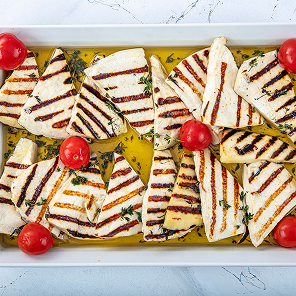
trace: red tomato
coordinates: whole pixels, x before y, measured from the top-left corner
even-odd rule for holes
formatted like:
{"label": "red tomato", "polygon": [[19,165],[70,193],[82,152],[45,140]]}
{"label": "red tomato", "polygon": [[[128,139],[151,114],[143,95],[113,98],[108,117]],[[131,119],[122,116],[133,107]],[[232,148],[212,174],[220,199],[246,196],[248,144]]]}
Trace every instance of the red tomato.
{"label": "red tomato", "polygon": [[53,245],[53,241],[52,236],[49,230],[40,224],[38,223],[33,222],[25,225],[23,229],[21,231],[18,237],[18,245],[21,251],[22,251],[27,254],[32,255],[37,255],[42,254],[48,251]]}
{"label": "red tomato", "polygon": [[284,68],[288,71],[294,73],[296,73],[296,39],[289,39],[285,41],[281,46],[278,53],[278,57],[279,61]]}
{"label": "red tomato", "polygon": [[90,150],[88,144],[83,138],[74,136],[75,137],[70,137],[68,138],[61,144],[59,152],[61,160],[68,168],[76,170],[81,169],[81,167],[85,167],[88,163],[90,158]]}
{"label": "red tomato", "polygon": [[3,33],[1,34],[0,35],[0,69],[8,71],[13,70],[19,67],[24,61],[27,55],[27,49],[24,43],[20,40],[14,35],[10,33]]}
{"label": "red tomato", "polygon": [[187,149],[191,151],[199,151],[204,149],[210,145],[212,141],[212,136],[210,131],[206,125],[201,122],[197,120],[189,120],[183,124],[180,130],[180,139],[183,146]]}
{"label": "red tomato", "polygon": [[276,226],[273,231],[273,237],[277,242],[279,244],[282,246],[287,247],[296,247],[296,217],[291,216],[287,216],[282,219]]}

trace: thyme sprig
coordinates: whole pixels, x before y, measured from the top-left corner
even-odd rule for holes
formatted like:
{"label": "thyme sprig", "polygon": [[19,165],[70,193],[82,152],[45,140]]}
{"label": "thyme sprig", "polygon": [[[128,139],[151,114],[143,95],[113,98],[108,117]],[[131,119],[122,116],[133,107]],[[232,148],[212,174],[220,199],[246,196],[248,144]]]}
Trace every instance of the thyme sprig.
{"label": "thyme sprig", "polygon": [[254,67],[258,65],[258,58],[260,57],[264,57],[264,51],[257,50],[256,49],[252,55],[254,56],[257,55],[257,57],[256,57],[249,62],[250,69],[247,71],[249,71]]}
{"label": "thyme sprig", "polygon": [[140,82],[146,84],[146,87],[144,89],[144,94],[147,95],[151,95],[152,89],[152,81],[150,73],[146,76],[145,75],[140,78]]}
{"label": "thyme sprig", "polygon": [[228,204],[226,200],[222,199],[223,200],[219,200],[219,205],[222,206],[223,206],[223,210],[227,210],[232,206]]}
{"label": "thyme sprig", "polygon": [[155,133],[154,131],[154,127],[150,129],[150,131],[145,134],[141,135],[139,138],[141,141],[144,137],[147,138],[151,138],[151,140],[155,138],[165,137],[164,138],[164,140],[168,142],[166,143],[170,144],[171,141],[174,141],[176,143],[181,143],[181,140],[173,138],[166,134],[167,135],[162,135],[158,133]]}
{"label": "thyme sprig", "polygon": [[111,100],[106,100],[106,106],[115,113],[117,114],[121,113],[121,111],[112,101],[112,99],[115,99],[115,97],[111,97],[107,92],[106,94],[106,98],[110,99]]}
{"label": "thyme sprig", "polygon": [[41,206],[46,204],[47,200],[48,199],[43,199],[41,196],[41,202],[34,202],[30,200],[26,199],[25,201],[25,205],[28,206],[36,206],[34,205],[38,206]]}
{"label": "thyme sprig", "polygon": [[139,222],[142,222],[142,216],[140,212],[136,211],[135,210],[131,204],[129,207],[125,208],[123,207],[121,210],[121,212],[120,217],[128,222],[130,221],[130,218],[125,215],[133,216],[134,212],[137,216],[137,218]]}

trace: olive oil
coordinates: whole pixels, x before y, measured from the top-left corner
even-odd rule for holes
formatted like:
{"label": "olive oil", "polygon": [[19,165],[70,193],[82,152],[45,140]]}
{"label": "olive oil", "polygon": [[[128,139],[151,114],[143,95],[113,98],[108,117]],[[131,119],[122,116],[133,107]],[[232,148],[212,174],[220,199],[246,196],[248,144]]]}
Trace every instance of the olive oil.
{"label": "olive oil", "polygon": [[[139,175],[144,184],[148,184],[153,153],[153,144],[147,139],[140,139],[139,135],[129,126],[127,133],[107,140],[91,141],[90,146],[91,151],[97,153],[102,176],[106,183],[109,179],[113,168],[112,153],[115,150],[124,156],[133,168]],[[157,246],[164,245],[209,244],[202,225],[183,237],[163,242],[144,242],[142,234],[122,238],[101,240],[88,240],[84,241],[71,238],[66,242],[62,242],[56,239],[54,241],[54,246],[67,246],[76,244],[84,244],[100,246],[136,246],[140,244]],[[34,135],[25,130],[8,127],[4,127],[4,136],[4,164],[12,152],[16,144],[21,137],[26,137],[36,142],[38,146],[38,161],[52,158],[58,154],[59,148],[62,141]],[[83,71],[89,64],[95,55],[98,54],[107,56],[115,52],[127,48],[65,48],[62,49],[68,54],[66,56],[70,66],[76,88],[79,90],[83,77]],[[185,57],[205,47],[180,47],[174,48],[168,47],[164,48],[152,47],[147,47],[145,49],[147,61],[152,53],[158,56],[165,67],[168,73]],[[243,61],[252,57],[255,50],[264,50],[265,52],[273,50],[277,47],[264,47],[260,48],[248,47],[244,48],[236,47],[231,48],[231,50],[239,67]],[[45,70],[54,48],[36,48],[29,48],[35,52],[41,75]],[[282,140],[294,146],[288,138],[278,130],[266,122],[263,126],[246,128],[246,130],[277,136]],[[230,164],[225,165],[241,184],[242,182],[242,165]],[[183,150],[181,145],[177,144],[171,150],[177,166],[178,166]],[[241,236],[236,236],[210,244],[220,245],[223,244],[234,245],[240,240]],[[17,238],[2,235],[2,242],[4,246],[17,246]],[[286,165],[287,169],[295,176],[295,166],[291,165]],[[216,157],[219,157],[219,146],[213,147]],[[242,244],[251,244],[249,238]],[[268,237],[262,244],[269,244]],[[296,77],[292,76],[293,84]]]}

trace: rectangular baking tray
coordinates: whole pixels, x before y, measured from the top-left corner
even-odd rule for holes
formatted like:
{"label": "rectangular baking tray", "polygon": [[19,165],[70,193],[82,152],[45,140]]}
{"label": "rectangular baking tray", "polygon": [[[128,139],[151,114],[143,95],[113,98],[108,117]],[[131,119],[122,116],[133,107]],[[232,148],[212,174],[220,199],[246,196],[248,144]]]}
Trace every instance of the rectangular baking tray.
{"label": "rectangular baking tray", "polygon": [[[132,47],[141,46],[145,47],[154,46],[172,47],[191,46],[201,47],[210,45],[213,39],[219,36],[225,36],[228,40],[228,46],[268,46],[279,45],[287,39],[296,37],[296,23],[282,24],[263,24],[207,24],[173,25],[109,25],[75,26],[36,26],[0,27],[0,32],[11,32],[20,38],[28,46],[49,46],[53,48],[57,46],[72,47]],[[296,266],[296,250],[266,245],[256,248],[252,246],[224,245],[197,245],[151,246],[141,244],[137,246],[123,247],[72,245],[68,247],[58,247],[45,254],[37,256],[31,256],[24,254],[17,248],[5,248],[0,244],[0,266],[34,266],[38,267],[51,266]],[[0,84],[3,84],[3,74],[0,70]],[[2,127],[0,127],[0,136],[3,140]],[[3,145],[0,145],[0,158],[3,154],[1,149]]]}

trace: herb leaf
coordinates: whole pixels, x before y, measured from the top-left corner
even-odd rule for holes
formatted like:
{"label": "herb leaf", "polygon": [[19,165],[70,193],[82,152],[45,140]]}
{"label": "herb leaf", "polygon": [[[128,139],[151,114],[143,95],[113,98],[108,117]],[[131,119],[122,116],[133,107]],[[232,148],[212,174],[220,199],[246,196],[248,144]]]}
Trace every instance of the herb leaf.
{"label": "herb leaf", "polygon": [[223,200],[219,200],[219,205],[222,206],[223,206],[223,210],[227,210],[232,206],[228,204],[226,200],[222,199]]}

